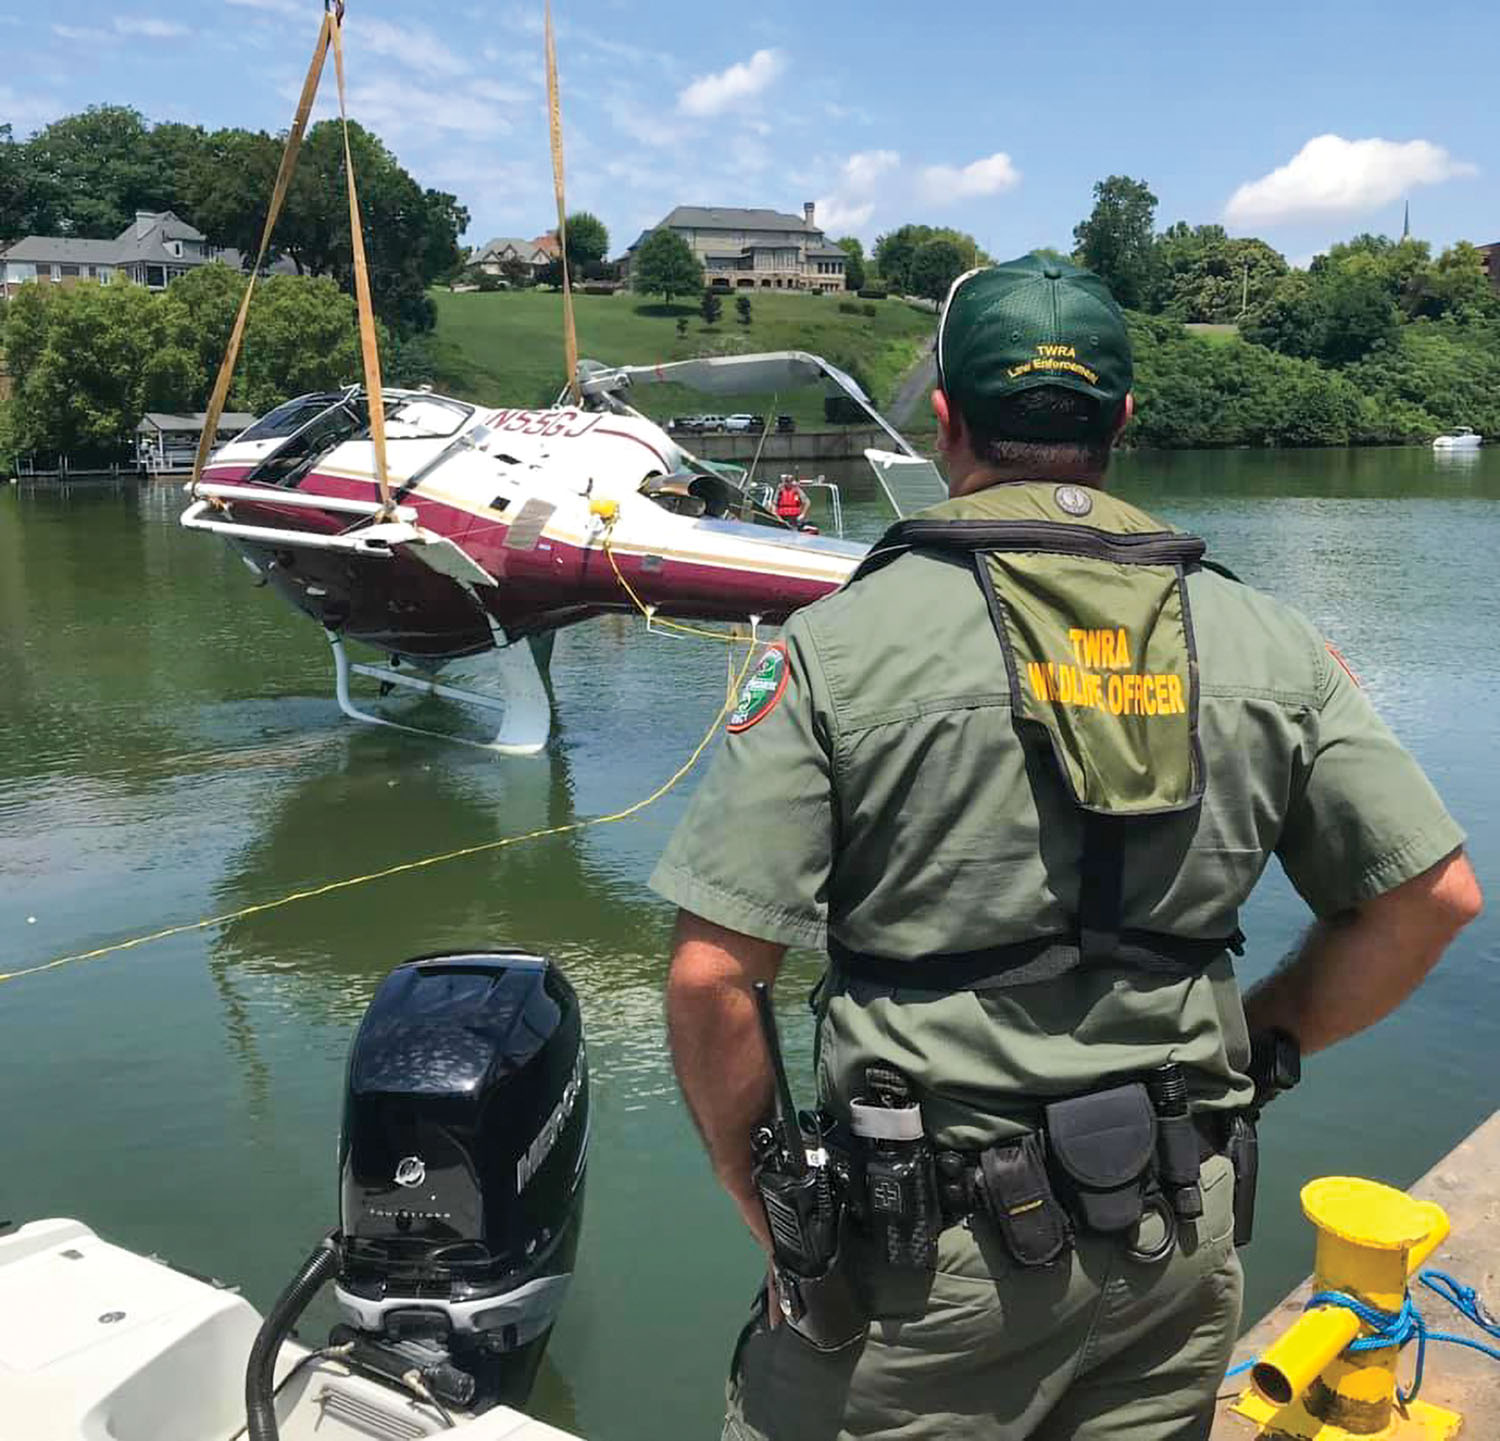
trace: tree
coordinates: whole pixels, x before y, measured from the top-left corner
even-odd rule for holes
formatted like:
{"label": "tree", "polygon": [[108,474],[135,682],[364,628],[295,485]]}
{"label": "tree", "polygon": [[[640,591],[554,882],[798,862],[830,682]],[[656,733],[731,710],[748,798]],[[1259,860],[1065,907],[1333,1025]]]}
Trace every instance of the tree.
{"label": "tree", "polygon": [[1253,238],[1231,239],[1220,225],[1208,225],[1191,228],[1179,221],[1156,240],[1151,287],[1145,303],[1147,309],[1185,322],[1222,323],[1237,320],[1245,311],[1265,303],[1289,268],[1284,258],[1265,242]]}
{"label": "tree", "polygon": [[590,268],[602,264],[609,250],[609,233],[603,222],[588,211],[580,211],[566,217],[567,241],[566,248],[571,277],[585,276]]}
{"label": "tree", "polygon": [[939,301],[945,297],[954,280],[968,268],[966,258],[957,245],[946,239],[933,239],[922,244],[912,256],[908,273],[909,288],[915,295]]}
{"label": "tree", "polygon": [[689,321],[687,315],[678,315],[676,323],[676,332],[679,340],[685,340],[687,336],[689,328]]}
{"label": "tree", "polygon": [[560,258],[551,258],[535,269],[535,284],[541,287],[557,290],[561,290],[563,283],[563,266]]}
{"label": "tree", "polygon": [[534,283],[535,277],[532,267],[518,256],[512,255],[502,262],[501,267],[502,275],[512,288],[524,288]]}
{"label": "tree", "polygon": [[[15,390],[8,408],[18,450],[39,452],[109,452],[128,442],[145,409],[202,410],[215,377],[245,278],[225,267],[209,265],[176,281],[161,295],[128,283],[57,288],[26,285],[6,308],[3,340]],[[295,394],[345,385],[358,378],[360,359],[354,302],[329,278],[272,276],[257,289],[240,366],[230,396],[230,407],[263,412]]]}
{"label": "tree", "polygon": [[1461,241],[1443,251],[1433,265],[1427,281],[1423,313],[1435,317],[1453,314],[1462,318],[1500,315],[1500,300],[1485,271],[1481,252],[1469,242]]}
{"label": "tree", "polygon": [[752,302],[750,296],[742,293],[736,299],[736,308],[739,322],[742,326],[749,327],[752,322]]}
{"label": "tree", "polygon": [[27,207],[27,172],[25,148],[14,141],[10,124],[0,124],[0,245],[6,245],[26,233]]}
{"label": "tree", "polygon": [[685,240],[675,232],[662,226],[645,238],[637,249],[632,267],[634,289],[646,294],[661,294],[668,305],[675,295],[688,296],[696,294],[703,288],[702,268]]}
{"label": "tree", "polygon": [[1321,350],[1327,311],[1326,296],[1310,274],[1293,270],[1278,283],[1272,293],[1241,322],[1240,333],[1246,340],[1289,356],[1306,359],[1317,355]]}
{"label": "tree", "polygon": [[[436,316],[426,286],[455,272],[463,262],[457,238],[468,224],[468,212],[449,194],[420,187],[376,136],[351,121],[349,138],[359,190],[372,297],[377,312],[388,324],[405,331],[431,329]],[[324,121],[309,129],[278,232],[280,248],[307,274],[333,276],[348,292],[353,290],[352,257],[344,173],[343,133],[338,121]]]}
{"label": "tree", "polygon": [[[257,252],[281,155],[283,142],[263,131],[253,132],[242,129],[222,129],[204,136],[196,154],[189,162],[184,184],[184,216],[218,245],[238,249],[249,264]],[[273,238],[272,259],[282,252],[285,230]]]}
{"label": "tree", "polygon": [[853,291],[857,291],[865,288],[867,278],[862,242],[856,237],[844,237],[834,242],[837,247],[845,251],[847,258],[845,272],[845,289]]}
{"label": "tree", "polygon": [[1152,281],[1156,198],[1145,182],[1116,174],[1094,185],[1095,205],[1089,217],[1074,228],[1078,262],[1099,274],[1109,285],[1117,301],[1126,308],[1139,308],[1150,294]]}
{"label": "tree", "polygon": [[1374,348],[1395,343],[1401,317],[1380,277],[1354,270],[1336,276],[1327,286],[1326,311],[1318,353],[1320,358],[1333,366],[1347,365],[1362,359]]}
{"label": "tree", "polygon": [[972,235],[949,227],[933,227],[917,224],[908,224],[877,238],[874,255],[876,269],[893,290],[907,292],[914,290],[910,274],[910,266],[917,250],[931,240],[945,240],[953,244],[964,260],[964,269],[991,263],[991,257],[980,247]]}
{"label": "tree", "polygon": [[25,452],[109,452],[127,441],[147,406],[147,374],[150,360],[167,347],[158,298],[139,286],[123,284],[107,286],[76,286],[49,293],[38,286],[24,286],[8,307],[5,339],[14,388],[13,401],[18,447]]}
{"label": "tree", "polygon": [[699,310],[705,325],[711,326],[717,324],[722,312],[722,302],[718,293],[711,289],[705,289],[702,293]]}
{"label": "tree", "polygon": [[28,166],[51,193],[49,208],[55,207],[55,219],[64,233],[82,237],[113,238],[131,223],[137,210],[158,211],[171,208],[178,198],[178,177],[163,173],[161,157],[152,147],[148,125],[139,111],[127,106],[97,105],[49,124],[26,144]]}

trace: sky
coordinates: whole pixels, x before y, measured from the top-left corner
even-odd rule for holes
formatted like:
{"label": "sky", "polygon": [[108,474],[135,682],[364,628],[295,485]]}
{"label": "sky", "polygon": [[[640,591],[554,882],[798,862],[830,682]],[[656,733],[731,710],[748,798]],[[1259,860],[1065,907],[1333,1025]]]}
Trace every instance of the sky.
{"label": "sky", "polygon": [[[616,254],[677,204],[758,206],[797,213],[810,200],[830,236],[874,237],[909,220],[961,228],[999,259],[1042,245],[1068,250],[1098,178],[1121,172],[1147,181],[1159,199],[1158,228],[1180,219],[1265,237],[1296,264],[1362,229],[1398,235],[1409,200],[1413,233],[1434,243],[1500,241],[1500,115],[1482,73],[1494,36],[1476,0],[1431,0],[1420,8],[1390,0],[1269,0],[1255,7],[1164,0],[1001,7],[766,0],[728,7],[670,0],[555,0],[570,210],[590,209],[607,223]],[[467,240],[536,235],[555,224],[546,121],[540,0],[428,4],[349,0],[346,19],[351,115],[377,132],[422,184],[454,192],[472,215]],[[318,0],[88,0],[38,8],[0,0],[0,116],[19,136],[90,103],[133,104],[151,119],[281,130],[288,124],[322,11]],[[334,113],[331,63],[319,109]]]}

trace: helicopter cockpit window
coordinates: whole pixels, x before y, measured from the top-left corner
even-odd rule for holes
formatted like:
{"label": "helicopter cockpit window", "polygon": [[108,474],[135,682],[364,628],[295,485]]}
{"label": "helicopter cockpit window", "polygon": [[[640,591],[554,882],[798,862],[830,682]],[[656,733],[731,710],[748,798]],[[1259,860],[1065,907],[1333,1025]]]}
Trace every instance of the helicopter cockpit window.
{"label": "helicopter cockpit window", "polygon": [[238,436],[237,441],[259,441],[285,438],[293,434],[309,421],[341,398],[338,394],[326,393],[296,397],[271,410]]}
{"label": "helicopter cockpit window", "polygon": [[289,487],[297,484],[319,458],[338,445],[352,438],[368,424],[368,418],[362,398],[340,398],[309,420],[249,474],[247,481]]}
{"label": "helicopter cockpit window", "polygon": [[456,433],[474,413],[472,407],[432,395],[418,395],[398,399],[388,403],[386,413],[387,438],[391,440],[406,439],[433,439],[450,437]]}

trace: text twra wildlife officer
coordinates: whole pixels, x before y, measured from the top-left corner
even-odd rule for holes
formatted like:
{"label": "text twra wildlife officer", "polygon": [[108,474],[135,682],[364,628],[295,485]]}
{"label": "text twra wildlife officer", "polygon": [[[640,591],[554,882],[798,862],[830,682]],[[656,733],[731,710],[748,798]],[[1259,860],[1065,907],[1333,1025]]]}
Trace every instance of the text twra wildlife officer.
{"label": "text twra wildlife officer", "polygon": [[[1110,447],[1132,412],[1130,348],[1121,313],[1097,276],[1031,255],[959,278],[941,314],[935,408],[952,499],[891,530],[844,589],[793,616],[748,683],[721,751],[652,880],[680,909],[666,1005],[677,1072],[718,1174],[761,1243],[774,1249],[761,1194],[779,1179],[765,1131],[773,1085],[752,991],[774,979],[787,945],[827,947],[830,968],[817,996],[819,1102],[820,1212],[775,1207],[776,1296],[751,1317],[731,1365],[728,1438],[1204,1438],[1238,1325],[1242,1284],[1234,1233],[1246,1233],[1254,1180],[1252,1035],[1312,1054],[1376,1022],[1409,995],[1481,902],[1460,829],[1339,660],[1302,617],[1202,562],[1203,543],[1162,525],[1104,489]],[[1318,920],[1279,973],[1242,999],[1231,968],[1238,912],[1274,853]]]}

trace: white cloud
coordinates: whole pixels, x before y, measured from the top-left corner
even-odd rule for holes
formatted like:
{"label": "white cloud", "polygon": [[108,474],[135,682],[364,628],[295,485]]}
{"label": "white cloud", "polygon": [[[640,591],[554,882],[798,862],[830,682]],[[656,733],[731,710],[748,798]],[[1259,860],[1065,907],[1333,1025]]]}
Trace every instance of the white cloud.
{"label": "white cloud", "polygon": [[467,62],[424,27],[399,25],[373,17],[361,17],[356,25],[351,25],[348,33],[350,42],[370,52],[398,60],[404,65],[431,76],[450,77],[465,74],[470,68]]}
{"label": "white cloud", "polygon": [[830,234],[839,231],[858,231],[868,223],[875,210],[876,192],[883,179],[900,168],[901,160],[898,152],[883,149],[855,153],[847,158],[841,167],[834,191],[816,201],[818,226]]}
{"label": "white cloud", "polygon": [[51,31],[60,38],[73,42],[92,44],[107,44],[114,43],[116,37],[110,32],[101,28],[93,27],[52,24]]}
{"label": "white cloud", "polygon": [[228,5],[251,9],[289,17],[304,17],[315,18],[319,8],[312,3],[297,3],[297,0],[225,0]]}
{"label": "white cloud", "polygon": [[919,187],[925,199],[934,203],[996,195],[1015,188],[1022,177],[1007,153],[998,152],[960,167],[943,164],[928,166],[922,171]]}
{"label": "white cloud", "polygon": [[1412,188],[1476,174],[1476,166],[1454,159],[1445,148],[1424,140],[1394,142],[1376,138],[1350,141],[1332,133],[1309,140],[1291,161],[1259,179],[1241,184],[1225,206],[1225,220],[1237,226],[1265,225],[1328,217],[1347,217],[1369,212],[1397,199]]}
{"label": "white cloud", "polygon": [[722,72],[698,77],[679,94],[677,109],[685,114],[702,117],[714,116],[739,105],[766,90],[785,69],[784,58],[777,50],[763,49],[755,52],[749,61],[735,63]]}
{"label": "white cloud", "polygon": [[154,17],[116,17],[113,22],[115,31],[122,35],[155,38],[171,38],[187,36],[190,32],[187,26]]}

